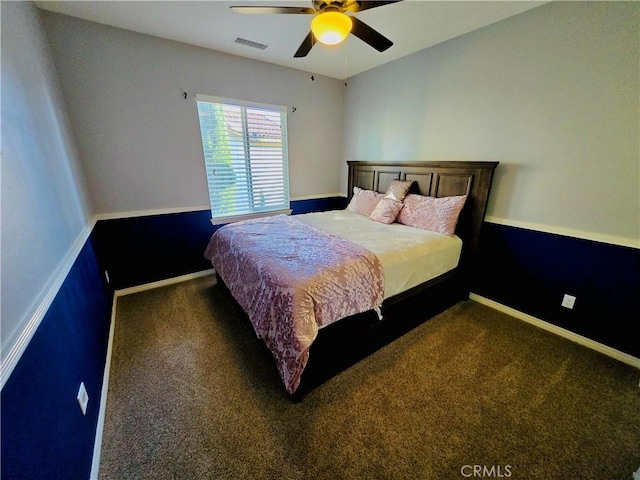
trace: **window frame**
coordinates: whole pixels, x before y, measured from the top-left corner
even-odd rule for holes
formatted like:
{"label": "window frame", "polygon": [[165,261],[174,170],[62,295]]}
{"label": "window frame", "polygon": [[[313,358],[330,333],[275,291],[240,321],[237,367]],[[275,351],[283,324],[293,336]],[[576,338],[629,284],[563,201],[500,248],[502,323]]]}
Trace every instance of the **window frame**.
{"label": "window frame", "polygon": [[[291,214],[292,210],[290,206],[291,201],[289,179],[288,130],[287,117],[288,107],[284,106],[222,97],[202,94],[195,94],[196,112],[198,116],[199,134],[200,143],[207,182],[207,187],[212,224],[219,225],[245,220],[283,214]],[[282,179],[284,186],[284,202],[287,206],[283,208],[275,207],[269,210],[218,216],[214,215],[214,207],[211,194],[212,190],[209,180],[209,166],[207,162],[200,118],[199,102],[205,102],[219,105],[266,110],[273,112],[279,112],[280,116],[282,161]],[[243,131],[243,144],[248,145],[251,141]],[[251,171],[249,166],[247,173]]]}

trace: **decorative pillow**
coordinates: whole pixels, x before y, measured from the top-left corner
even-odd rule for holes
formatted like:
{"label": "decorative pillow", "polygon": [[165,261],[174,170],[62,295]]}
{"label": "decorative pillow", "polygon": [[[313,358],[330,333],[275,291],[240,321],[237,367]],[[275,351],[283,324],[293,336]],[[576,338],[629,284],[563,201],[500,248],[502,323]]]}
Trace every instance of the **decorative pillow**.
{"label": "decorative pillow", "polygon": [[408,193],[411,186],[413,182],[408,180],[403,181],[399,180],[393,180],[390,185],[385,195],[385,198],[390,198],[390,199],[402,202]]}
{"label": "decorative pillow", "polygon": [[398,223],[422,229],[445,234],[450,236],[454,236],[459,215],[463,208],[467,197],[467,195],[436,198],[413,194],[408,194],[404,201],[404,205],[397,218]]}
{"label": "decorative pillow", "polygon": [[370,190],[366,190],[355,186],[353,188],[353,195],[351,200],[347,207],[348,210],[364,215],[369,216],[372,212],[378,203],[384,196],[383,194]]}
{"label": "decorative pillow", "polygon": [[389,224],[393,223],[403,207],[403,203],[389,198],[383,198],[379,202],[370,215],[371,219],[381,223]]}

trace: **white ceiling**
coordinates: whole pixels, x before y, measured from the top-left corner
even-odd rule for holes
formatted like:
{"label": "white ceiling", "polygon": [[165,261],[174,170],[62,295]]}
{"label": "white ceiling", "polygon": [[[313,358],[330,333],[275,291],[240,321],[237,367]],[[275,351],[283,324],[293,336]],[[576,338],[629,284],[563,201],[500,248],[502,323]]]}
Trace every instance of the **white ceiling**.
{"label": "white ceiling", "polygon": [[[394,42],[393,46],[381,54],[351,34],[342,45],[331,47],[316,44],[306,58],[293,58],[294,53],[309,31],[312,15],[251,15],[234,13],[228,8],[232,5],[289,6],[312,7],[312,1],[257,0],[253,1],[85,1],[81,0],[67,1],[46,0],[34,2],[41,8],[96,22],[292,68],[340,79],[347,78],[388,62],[531,9],[548,2],[523,0],[515,1],[456,1],[406,0],[352,14]],[[237,37],[268,45],[267,49],[261,50],[235,43]]]}

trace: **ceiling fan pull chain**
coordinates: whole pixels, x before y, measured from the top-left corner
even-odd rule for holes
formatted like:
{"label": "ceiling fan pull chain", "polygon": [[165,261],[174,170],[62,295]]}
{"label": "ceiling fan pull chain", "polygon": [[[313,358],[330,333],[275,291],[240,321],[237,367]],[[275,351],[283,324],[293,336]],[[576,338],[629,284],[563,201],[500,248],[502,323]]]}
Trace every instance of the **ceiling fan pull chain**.
{"label": "ceiling fan pull chain", "polygon": [[347,59],[348,55],[347,49],[347,45],[344,46],[345,57],[345,61],[344,80],[344,86],[346,87],[348,83],[347,81],[348,77],[348,69],[347,67],[348,63]]}

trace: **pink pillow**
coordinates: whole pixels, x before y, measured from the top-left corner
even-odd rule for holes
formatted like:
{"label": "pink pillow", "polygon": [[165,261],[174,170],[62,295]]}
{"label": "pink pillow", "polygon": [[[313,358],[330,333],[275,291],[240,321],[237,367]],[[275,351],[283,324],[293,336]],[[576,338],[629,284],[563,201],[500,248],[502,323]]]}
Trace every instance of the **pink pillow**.
{"label": "pink pillow", "polygon": [[365,190],[355,186],[353,188],[353,196],[347,207],[347,209],[356,213],[368,216],[371,214],[378,203],[384,196],[383,194],[370,190]]}
{"label": "pink pillow", "polygon": [[436,198],[413,194],[408,194],[404,201],[404,205],[397,218],[398,223],[422,229],[445,234],[450,236],[454,236],[459,215],[464,206],[467,195]]}
{"label": "pink pillow", "polygon": [[383,198],[379,202],[370,215],[371,219],[381,223],[389,224],[393,223],[403,207],[403,203],[389,198]]}
{"label": "pink pillow", "polygon": [[387,192],[385,194],[385,198],[389,198],[393,200],[399,201],[403,201],[410,189],[412,185],[413,181],[405,180],[406,181],[397,180],[393,180],[388,188]]}

